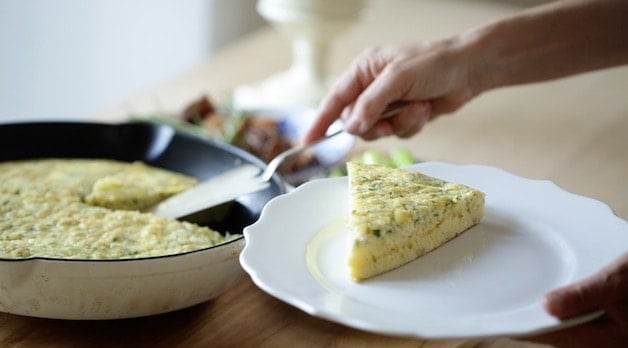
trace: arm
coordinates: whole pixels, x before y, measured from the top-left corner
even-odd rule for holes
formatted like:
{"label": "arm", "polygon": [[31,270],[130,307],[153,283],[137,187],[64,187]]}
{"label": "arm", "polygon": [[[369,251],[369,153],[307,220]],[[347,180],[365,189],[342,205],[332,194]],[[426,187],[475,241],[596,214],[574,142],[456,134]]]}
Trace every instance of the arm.
{"label": "arm", "polygon": [[[430,120],[439,115],[453,112],[484,91],[504,86],[547,80],[602,68],[628,63],[628,0],[563,0],[536,7],[451,37],[439,40],[398,46],[376,47],[362,53],[338,80],[320,106],[319,116],[305,137],[306,142],[319,138],[339,115],[347,120],[346,130],[367,139],[396,134],[403,137],[414,135]],[[408,103],[406,109],[396,117],[381,121],[380,116],[390,105],[401,101]]]}
{"label": "arm", "polygon": [[475,31],[478,41],[476,51],[485,53],[484,63],[484,85],[480,87],[485,90],[497,87],[546,80],[598,69],[624,64],[628,62],[628,2],[621,0],[564,0],[550,3],[495,22]]}

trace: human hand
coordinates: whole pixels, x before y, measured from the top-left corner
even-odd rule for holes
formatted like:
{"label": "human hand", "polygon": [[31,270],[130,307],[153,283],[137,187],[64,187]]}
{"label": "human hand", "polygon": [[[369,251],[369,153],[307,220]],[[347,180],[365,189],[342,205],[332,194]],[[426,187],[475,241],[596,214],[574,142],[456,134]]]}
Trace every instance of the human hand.
{"label": "human hand", "polygon": [[523,338],[526,340],[553,345],[553,346],[574,348],[581,347],[624,347],[628,339],[628,253],[625,253],[609,265],[593,275],[579,282],[555,290],[547,294],[545,300],[545,307],[548,312],[559,319],[566,319],[600,310],[605,312],[601,317],[589,322],[569,328],[532,337]]}
{"label": "human hand", "polygon": [[[304,137],[305,143],[323,137],[329,125],[341,115],[347,121],[345,129],[368,140],[394,134],[407,138],[419,131],[427,121],[439,115],[452,112],[483,91],[503,86],[542,81],[584,72],[628,63],[628,47],[626,39],[625,13],[628,9],[628,1],[554,1],[522,11],[452,37],[429,42],[373,48],[361,54],[341,77],[321,104],[319,116]],[[403,111],[393,118],[382,119],[382,113],[399,102],[409,103]]]}
{"label": "human hand", "polygon": [[[350,67],[337,81],[321,104],[316,120],[305,136],[304,141],[310,142],[323,136],[329,126],[340,116],[346,121],[346,130],[367,139],[373,139],[394,134],[400,137],[408,137],[420,131],[426,122],[438,115],[453,112],[463,105],[478,93],[469,76],[477,76],[477,71],[473,71],[473,61],[470,57],[470,41],[464,35],[432,42],[371,48],[359,55]],[[383,119],[382,114],[399,103],[407,104],[400,113],[393,117]]]}

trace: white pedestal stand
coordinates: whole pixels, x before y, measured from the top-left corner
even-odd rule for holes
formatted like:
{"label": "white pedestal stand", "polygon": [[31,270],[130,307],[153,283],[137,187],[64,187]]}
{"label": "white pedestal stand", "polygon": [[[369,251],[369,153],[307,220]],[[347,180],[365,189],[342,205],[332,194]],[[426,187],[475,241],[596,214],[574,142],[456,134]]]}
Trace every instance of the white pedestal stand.
{"label": "white pedestal stand", "polygon": [[233,104],[236,109],[245,110],[295,110],[315,108],[327,90],[329,83],[326,66],[329,44],[333,38],[357,20],[365,6],[367,0],[258,0],[257,11],[276,27],[289,35],[292,39],[293,64],[289,69],[256,84],[240,86],[235,90]]}

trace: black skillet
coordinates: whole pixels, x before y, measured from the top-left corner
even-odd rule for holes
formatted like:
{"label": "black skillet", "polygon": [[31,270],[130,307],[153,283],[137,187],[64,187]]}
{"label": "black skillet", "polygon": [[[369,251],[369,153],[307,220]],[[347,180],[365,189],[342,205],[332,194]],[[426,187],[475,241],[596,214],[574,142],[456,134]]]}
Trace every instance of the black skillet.
{"label": "black skillet", "polygon": [[[47,318],[88,320],[126,318],[157,314],[191,306],[212,299],[234,286],[244,274],[237,259],[246,241],[241,237],[222,244],[199,250],[177,254],[135,259],[77,260],[36,257],[24,259],[0,259],[0,311],[22,315]],[[0,161],[45,158],[102,158],[126,161],[143,161],[149,164],[191,175],[203,180],[243,163],[250,163],[264,169],[264,163],[249,153],[229,145],[178,132],[169,126],[142,122],[111,124],[71,122],[26,122],[0,125]],[[237,198],[236,202],[225,207],[220,219],[204,222],[205,214],[198,214],[196,222],[210,226],[221,232],[241,233],[242,229],[256,220],[267,202],[272,198],[286,191],[279,177],[273,177],[270,188]]]}
{"label": "black skillet", "polygon": [[[242,163],[250,163],[262,168],[266,166],[260,159],[245,151],[231,145],[180,132],[169,126],[146,122],[132,122],[115,124],[83,122],[26,122],[4,124],[0,125],[0,161],[43,158],[101,158],[128,161],[142,161],[151,165],[191,175],[202,180],[214,176]],[[209,226],[223,232],[240,233],[244,227],[253,223],[258,219],[263,207],[270,199],[285,192],[285,186],[279,176],[274,176],[268,189],[237,198],[235,204],[229,205],[226,212],[222,212],[219,219],[198,214],[190,219],[200,224]]]}

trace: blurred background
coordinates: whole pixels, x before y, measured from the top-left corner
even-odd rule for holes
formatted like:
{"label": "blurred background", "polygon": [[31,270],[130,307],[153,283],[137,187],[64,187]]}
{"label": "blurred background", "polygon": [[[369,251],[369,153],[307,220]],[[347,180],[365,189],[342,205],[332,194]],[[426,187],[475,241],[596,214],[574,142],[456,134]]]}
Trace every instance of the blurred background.
{"label": "blurred background", "polygon": [[77,118],[91,114],[122,99],[191,69],[210,57],[212,53],[239,37],[266,24],[255,10],[256,0],[25,0],[2,0],[0,6],[0,119]]}
{"label": "blurred background", "polygon": [[[226,45],[268,23],[256,12],[256,0],[62,0],[2,0],[0,4],[0,95],[0,120],[53,118],[62,119],[86,117],[145,90],[191,70]],[[530,5],[544,1],[540,0],[468,0],[473,1],[513,2]]]}

